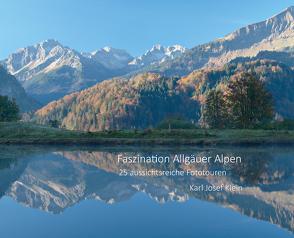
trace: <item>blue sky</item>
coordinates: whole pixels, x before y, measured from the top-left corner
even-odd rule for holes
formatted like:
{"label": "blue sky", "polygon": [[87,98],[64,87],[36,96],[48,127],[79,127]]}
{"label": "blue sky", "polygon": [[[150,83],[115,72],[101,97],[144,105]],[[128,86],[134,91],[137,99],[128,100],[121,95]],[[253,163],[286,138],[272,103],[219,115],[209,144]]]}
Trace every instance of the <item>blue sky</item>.
{"label": "blue sky", "polygon": [[154,44],[159,43],[163,45],[181,44],[189,48],[225,35],[236,29],[245,25],[263,20],[281,11],[289,6],[294,5],[293,1],[261,0],[159,0],[81,0],[11,0],[7,1],[1,0],[0,25],[1,29],[0,46],[0,59],[5,58],[10,53],[21,47],[28,46],[49,38],[53,38],[68,46],[81,51],[91,51],[107,45],[125,49],[135,56],[143,53]]}

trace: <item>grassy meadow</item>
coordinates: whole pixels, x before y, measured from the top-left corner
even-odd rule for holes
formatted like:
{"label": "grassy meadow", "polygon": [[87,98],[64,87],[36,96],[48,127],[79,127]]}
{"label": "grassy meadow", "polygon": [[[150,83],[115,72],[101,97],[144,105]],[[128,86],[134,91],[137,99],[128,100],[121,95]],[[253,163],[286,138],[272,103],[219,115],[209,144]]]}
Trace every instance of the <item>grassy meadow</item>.
{"label": "grassy meadow", "polygon": [[48,127],[46,126],[20,122],[2,122],[0,125],[0,144],[49,144],[82,145],[93,144],[114,145],[118,144],[123,145],[149,144],[170,145],[195,145],[234,144],[238,145],[261,144],[294,144],[294,131],[290,130],[270,130],[256,129],[252,130],[246,129],[225,129],[221,130],[205,129],[157,129],[135,130],[119,130],[92,132],[76,131]]}

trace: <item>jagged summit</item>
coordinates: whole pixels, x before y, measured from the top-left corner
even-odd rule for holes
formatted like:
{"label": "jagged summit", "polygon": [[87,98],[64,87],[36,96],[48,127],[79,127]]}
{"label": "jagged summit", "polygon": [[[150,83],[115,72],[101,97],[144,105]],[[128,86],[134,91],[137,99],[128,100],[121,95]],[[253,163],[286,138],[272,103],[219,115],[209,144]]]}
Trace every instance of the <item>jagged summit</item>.
{"label": "jagged summit", "polygon": [[89,87],[102,80],[112,77],[125,74],[151,63],[157,63],[169,58],[177,57],[184,49],[179,46],[174,46],[166,48],[158,45],[153,47],[146,55],[142,56],[140,63],[133,65],[128,64],[133,61],[134,57],[124,50],[107,46],[90,53],[82,53],[63,45],[55,39],[48,39],[33,45],[22,48],[8,56],[8,58],[0,62],[7,70],[11,74],[15,76],[29,94],[42,103],[48,103],[49,101],[57,99],[69,93]]}
{"label": "jagged summit", "polygon": [[54,39],[48,39],[43,41],[39,44],[44,46],[46,45],[47,46],[55,47],[53,46],[62,45],[59,43],[60,42]]}
{"label": "jagged summit", "polygon": [[87,53],[83,55],[85,55],[89,58],[90,58],[110,69],[121,69],[127,66],[130,61],[133,60],[133,56],[132,56],[126,51],[122,49],[118,49],[108,46],[106,46],[102,48],[92,52],[93,53]]}
{"label": "jagged summit", "polygon": [[167,60],[174,59],[182,55],[187,49],[184,47],[180,45],[174,45],[166,47],[163,46],[159,44],[154,44],[151,49],[146,51],[143,55],[139,56],[129,63],[130,65],[145,66],[157,64],[164,62]]}
{"label": "jagged summit", "polygon": [[235,40],[239,42],[239,48],[246,48],[252,46],[252,44],[265,40],[268,38],[273,38],[280,35],[289,30],[293,30],[294,24],[294,7],[289,7],[282,12],[271,17],[263,21],[246,26],[239,29],[229,34],[223,38],[219,39],[220,42],[231,41]]}
{"label": "jagged summit", "polygon": [[163,50],[164,50],[164,47],[160,44],[157,44],[153,45],[151,49],[146,51],[146,52],[150,51]]}
{"label": "jagged summit", "polygon": [[109,52],[112,50],[113,50],[113,48],[109,46],[106,46],[102,48],[104,51]]}
{"label": "jagged summit", "polygon": [[79,54],[75,51],[69,48],[62,45],[57,41],[52,39],[49,39],[34,45],[19,49],[16,53],[11,54],[5,61],[6,68],[11,74],[16,76],[18,80],[23,81],[29,80],[37,74],[45,73],[62,66],[65,65],[76,68],[80,67]]}
{"label": "jagged summit", "polygon": [[88,58],[77,51],[68,47],[64,46],[56,40],[52,39],[48,39],[34,45],[19,49],[16,53],[11,54],[7,59],[1,62],[5,67],[9,73],[15,76],[20,81],[27,92],[36,99],[44,104],[61,97],[69,93],[86,88],[106,78],[115,76],[118,72],[114,71],[98,61]]}
{"label": "jagged summit", "polygon": [[27,49],[28,48],[36,48],[41,47],[45,49],[51,49],[57,46],[61,46],[61,43],[58,41],[54,39],[47,39],[33,45],[32,45],[25,47],[20,48],[16,50],[16,54],[17,52],[21,52]]}

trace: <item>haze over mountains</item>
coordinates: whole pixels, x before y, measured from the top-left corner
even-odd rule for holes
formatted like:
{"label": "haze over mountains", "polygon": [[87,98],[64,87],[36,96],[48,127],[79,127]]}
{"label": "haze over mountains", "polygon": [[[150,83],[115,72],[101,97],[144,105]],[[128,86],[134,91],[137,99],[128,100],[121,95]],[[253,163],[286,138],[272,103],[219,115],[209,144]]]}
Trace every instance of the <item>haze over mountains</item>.
{"label": "haze over mountains", "polygon": [[[261,79],[266,81],[271,92],[274,92],[276,111],[284,117],[294,117],[290,112],[294,111],[293,86],[293,79],[294,15],[294,7],[289,7],[282,12],[264,21],[243,27],[224,37],[191,49],[187,49],[179,45],[167,47],[156,45],[139,57],[133,57],[124,50],[105,47],[90,53],[81,53],[63,45],[54,40],[48,40],[35,45],[21,49],[2,62],[6,69],[19,80],[28,95],[45,104],[71,93],[76,92],[43,108],[36,115],[42,115],[41,121],[45,122],[53,118],[58,119],[62,124],[69,118],[74,118],[75,122],[65,123],[65,127],[84,129],[103,129],[95,122],[104,119],[103,125],[114,125],[108,128],[124,128],[123,121],[118,121],[124,111],[124,118],[136,118],[126,127],[145,127],[148,123],[137,123],[138,118],[133,115],[134,111],[128,111],[131,102],[138,100],[132,107],[150,111],[150,121],[152,125],[175,110],[169,110],[174,106],[174,96],[178,93],[187,100],[184,104],[193,99],[198,106],[202,103],[200,95],[205,96],[206,90],[226,81],[226,79],[239,70],[249,70],[248,65],[252,66]],[[153,103],[161,101],[165,108],[160,108],[162,116],[153,118],[154,114],[151,101],[142,101],[142,88],[135,88],[130,85],[137,85],[133,78],[138,79],[138,86],[144,77],[148,83],[148,87],[143,87],[145,93],[152,93],[161,90],[160,95],[170,95],[158,100],[158,96]],[[186,112],[181,116],[191,115],[196,121],[198,117],[194,110]],[[190,78],[194,85],[185,86],[181,83]],[[168,82],[174,82],[167,87],[160,83],[163,78]],[[59,108],[64,108],[68,107],[72,109],[59,112]],[[212,77],[202,78],[203,72],[207,75],[215,75]],[[98,84],[105,79],[111,79],[110,81]],[[115,118],[116,123],[110,123],[111,118]],[[175,76],[179,76],[178,80],[169,79]],[[225,72],[229,68],[235,69],[231,72]],[[71,99],[75,109],[69,103],[69,99]],[[120,80],[110,78],[120,76]],[[207,85],[207,87],[197,87],[197,85]],[[131,83],[125,82],[131,78]],[[104,102],[98,106],[97,102]],[[94,104],[99,108],[92,108]],[[149,71],[153,74],[144,74]],[[82,125],[81,121],[88,122]],[[79,98],[84,100],[74,101]],[[82,89],[88,89],[79,93]],[[283,93],[286,89],[287,95]],[[114,88],[109,88],[111,84]]]}

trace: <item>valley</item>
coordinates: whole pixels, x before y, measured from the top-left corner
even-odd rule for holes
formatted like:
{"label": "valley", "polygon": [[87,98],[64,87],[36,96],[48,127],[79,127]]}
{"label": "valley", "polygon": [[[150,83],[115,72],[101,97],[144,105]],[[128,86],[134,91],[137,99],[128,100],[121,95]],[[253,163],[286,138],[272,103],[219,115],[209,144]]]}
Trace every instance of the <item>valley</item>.
{"label": "valley", "polygon": [[292,0],[276,1],[213,1],[160,1],[156,0],[140,1],[125,0],[89,1],[39,1],[35,0],[1,2],[0,75],[0,238],[71,238],[92,237],[115,238],[120,237],[139,238],[188,238],[192,237],[215,238],[292,238],[294,234],[294,8]]}
{"label": "valley", "polygon": [[[149,128],[156,128],[160,123],[168,118],[179,117],[198,127],[203,127],[203,111],[208,93],[212,90],[220,90],[226,95],[227,87],[233,78],[242,73],[253,74],[255,78],[264,84],[266,90],[271,94],[273,101],[273,120],[294,120],[294,71],[293,67],[294,25],[294,7],[289,7],[282,12],[264,21],[252,24],[239,29],[224,37],[189,49],[177,44],[167,47],[157,44],[140,56],[133,56],[124,50],[106,47],[90,52],[80,52],[63,45],[56,40],[50,39],[31,46],[22,48],[1,61],[3,74],[16,84],[13,89],[3,86],[1,94],[14,98],[19,105],[22,113],[25,112],[24,120],[40,125],[49,126],[53,123],[56,127],[73,131],[95,132],[99,131],[142,130]],[[0,83],[4,80],[2,75]],[[12,93],[18,90],[18,94]]]}

